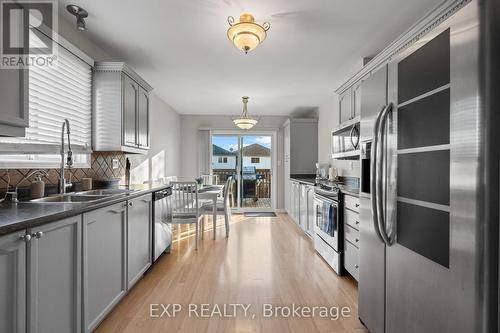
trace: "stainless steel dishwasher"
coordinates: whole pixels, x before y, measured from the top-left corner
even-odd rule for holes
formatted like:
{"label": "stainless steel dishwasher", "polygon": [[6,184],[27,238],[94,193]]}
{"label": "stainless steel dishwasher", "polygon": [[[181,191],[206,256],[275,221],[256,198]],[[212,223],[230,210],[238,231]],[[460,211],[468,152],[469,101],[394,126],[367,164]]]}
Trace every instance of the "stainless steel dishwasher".
{"label": "stainless steel dishwasher", "polygon": [[152,246],[153,262],[159,258],[161,254],[170,249],[172,241],[172,232],[169,223],[172,213],[172,204],[171,197],[172,191],[171,186],[167,188],[153,192],[153,225]]}

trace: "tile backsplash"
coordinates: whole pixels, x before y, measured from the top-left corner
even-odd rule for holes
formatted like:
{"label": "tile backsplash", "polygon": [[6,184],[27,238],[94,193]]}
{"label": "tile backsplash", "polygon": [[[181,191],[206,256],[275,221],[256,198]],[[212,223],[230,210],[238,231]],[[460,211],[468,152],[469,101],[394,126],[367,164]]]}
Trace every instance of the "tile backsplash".
{"label": "tile backsplash", "polygon": [[[123,179],[125,174],[126,156],[123,152],[93,152],[91,158],[91,168],[74,168],[66,171],[66,178],[70,173],[71,177],[71,182],[76,183],[87,177],[95,179],[114,179],[118,178]],[[7,175],[7,170],[0,170],[0,191],[3,191],[7,190],[8,179],[10,175],[10,187],[11,189],[17,185],[24,177],[26,175],[36,169],[9,169],[9,175]],[[57,185],[59,178],[59,168],[53,169],[43,169],[48,172],[48,176],[43,178],[43,181],[48,185]],[[29,186],[32,176],[30,180],[26,180],[19,186],[22,187]],[[113,169],[113,159],[118,160],[118,168]]]}

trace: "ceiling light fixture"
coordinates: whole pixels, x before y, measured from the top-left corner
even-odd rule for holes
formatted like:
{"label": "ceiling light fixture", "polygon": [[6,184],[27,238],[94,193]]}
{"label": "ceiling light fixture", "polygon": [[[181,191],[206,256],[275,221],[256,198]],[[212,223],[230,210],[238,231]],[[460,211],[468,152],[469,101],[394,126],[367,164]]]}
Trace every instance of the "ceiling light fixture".
{"label": "ceiling light fixture", "polygon": [[228,37],[238,49],[243,50],[245,54],[254,49],[265,40],[268,31],[270,27],[270,23],[265,21],[262,25],[256,24],[254,16],[249,13],[243,13],[240,17],[239,22],[235,23],[234,17],[230,16],[228,18],[228,22],[230,26],[227,32]]}
{"label": "ceiling light fixture", "polygon": [[68,12],[75,16],[77,20],[77,29],[81,31],[85,31],[86,29],[86,24],[84,20],[84,18],[88,18],[88,12],[84,9],[76,5],[68,5],[66,8]]}
{"label": "ceiling light fixture", "polygon": [[251,118],[248,116],[247,105],[249,97],[245,96],[243,98],[242,96],[243,106],[243,110],[241,116],[238,118],[233,120],[234,124],[241,129],[246,130],[250,129],[256,125],[258,121],[258,120]]}

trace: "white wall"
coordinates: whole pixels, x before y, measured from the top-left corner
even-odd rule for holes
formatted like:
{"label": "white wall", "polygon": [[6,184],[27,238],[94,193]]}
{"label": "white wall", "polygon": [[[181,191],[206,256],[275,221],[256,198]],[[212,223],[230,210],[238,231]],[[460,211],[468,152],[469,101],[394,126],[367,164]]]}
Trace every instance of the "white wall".
{"label": "white wall", "polygon": [[[128,154],[127,156],[131,163],[131,182],[136,183],[140,183],[168,176],[180,176],[181,165],[180,156],[180,116],[174,109],[156,95],[153,90],[150,97],[150,117],[151,147],[147,155],[142,155]],[[120,61],[122,57],[118,55],[113,56],[89,39],[87,34],[76,29],[74,22],[69,22],[59,16],[59,34],[90,56],[96,61]]]}
{"label": "white wall", "polygon": [[147,155],[128,154],[127,156],[131,163],[131,183],[141,183],[145,181],[156,180],[162,177],[173,176],[179,176],[181,168],[180,152],[180,115],[172,108],[161,99],[157,95],[153,93],[150,98],[150,115],[151,137],[151,147]]}
{"label": "white wall", "polygon": [[335,93],[331,98],[324,102],[320,107],[318,111],[319,120],[318,123],[318,161],[322,163],[328,163],[337,169],[340,176],[360,177],[360,165],[359,160],[352,161],[346,160],[335,160],[330,158],[330,144],[331,130],[339,126],[338,99],[337,95]]}
{"label": "white wall", "polygon": [[[213,130],[237,130],[230,116],[205,115],[181,115],[181,150],[182,148],[181,161],[182,168],[181,177],[184,180],[193,180],[197,175],[197,131],[201,128],[209,128]],[[276,176],[277,184],[277,208],[280,209],[284,208],[283,188],[283,133],[281,127],[288,117],[284,116],[263,116],[259,119],[259,123],[255,127],[255,131],[264,131],[277,130],[277,141],[275,149],[277,149],[277,160],[276,162],[278,175]],[[241,133],[252,133],[252,131],[245,132],[241,130]]]}

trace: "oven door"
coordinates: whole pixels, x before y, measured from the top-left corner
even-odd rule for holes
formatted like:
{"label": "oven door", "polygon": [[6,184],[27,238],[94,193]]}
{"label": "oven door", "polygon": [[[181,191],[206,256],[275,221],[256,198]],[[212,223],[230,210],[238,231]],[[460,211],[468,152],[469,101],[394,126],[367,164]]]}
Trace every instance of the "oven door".
{"label": "oven door", "polygon": [[334,200],[316,195],[314,200],[315,204],[315,229],[316,235],[320,237],[337,252],[339,251],[339,214],[338,203]]}

